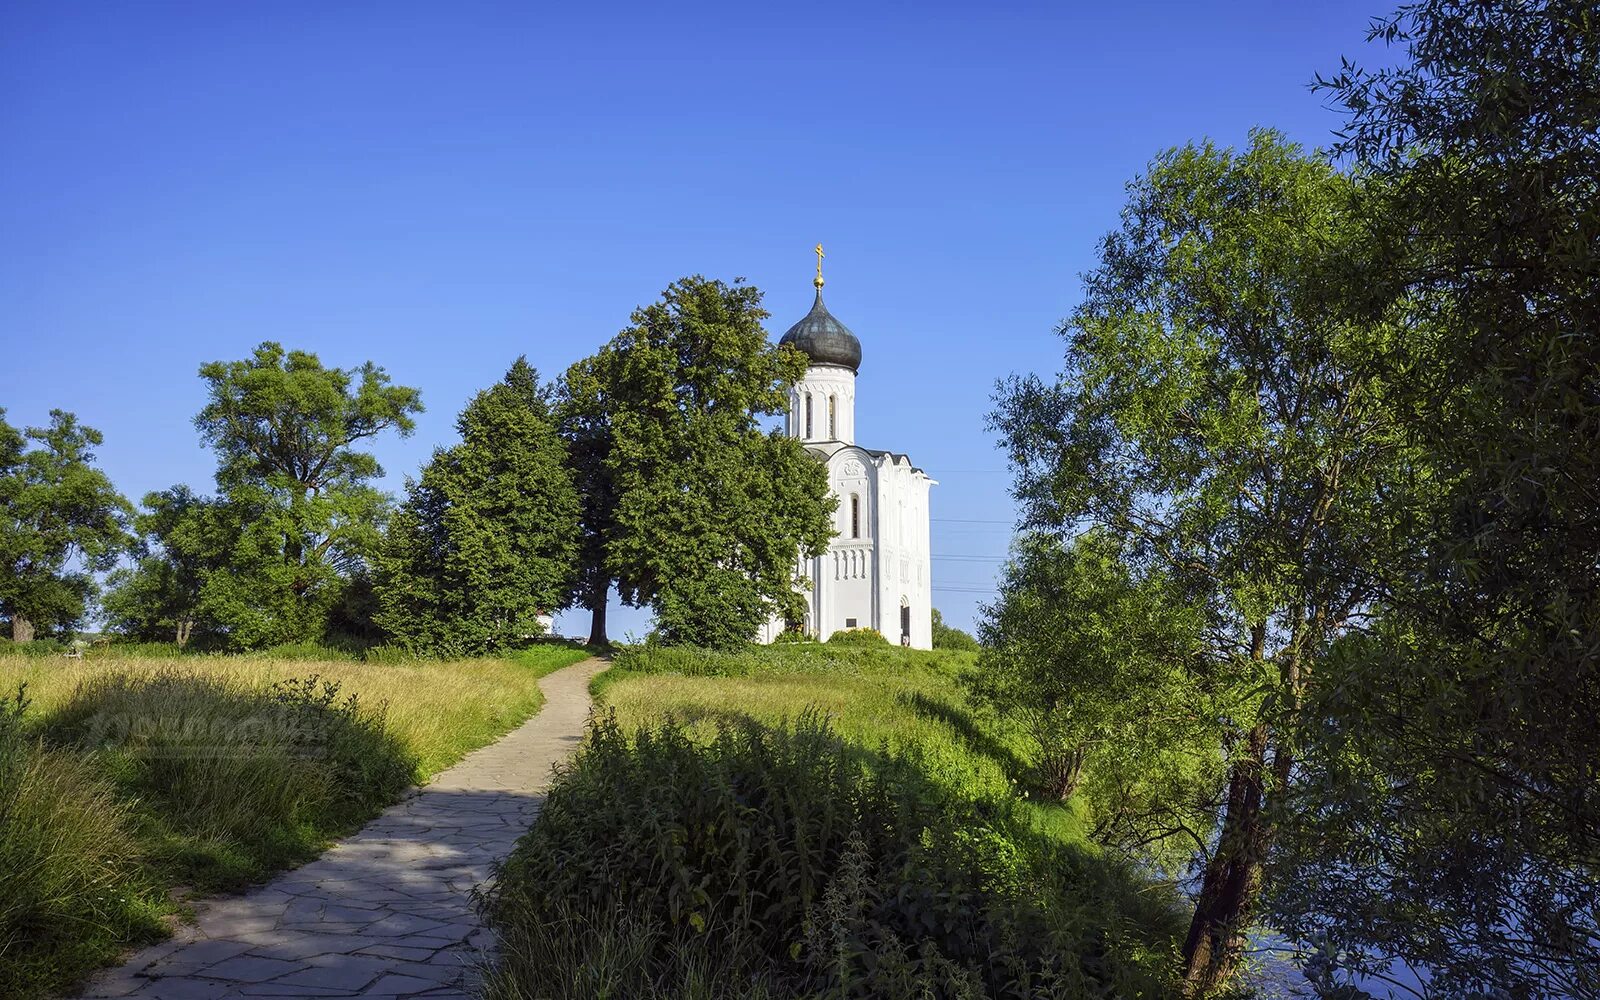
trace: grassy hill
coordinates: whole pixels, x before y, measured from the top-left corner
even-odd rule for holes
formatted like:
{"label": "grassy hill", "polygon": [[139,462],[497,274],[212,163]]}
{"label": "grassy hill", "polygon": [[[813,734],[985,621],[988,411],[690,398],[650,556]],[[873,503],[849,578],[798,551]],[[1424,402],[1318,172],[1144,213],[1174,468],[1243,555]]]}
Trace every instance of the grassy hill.
{"label": "grassy hill", "polygon": [[1003,722],[970,703],[960,678],[976,666],[976,652],[910,650],[886,644],[800,643],[757,647],[738,653],[643,647],[624,650],[595,683],[599,704],[614,711],[625,730],[672,719],[705,736],[718,722],[743,717],[774,725],[812,711],[822,713],[839,736],[862,750],[915,758],[924,775],[953,792],[971,797],[1019,795],[1021,805],[1040,830],[1060,839],[1081,843],[1083,827],[1079,813],[1058,803],[1025,799],[1017,789],[1026,765],[1019,754],[1023,745]]}
{"label": "grassy hill", "polygon": [[594,684],[604,713],[582,752],[553,789],[543,814],[506,864],[487,910],[503,939],[503,963],[489,985],[491,998],[674,997],[738,998],[1167,996],[1182,921],[1172,895],[1086,844],[1078,816],[1057,804],[1029,801],[1018,793],[1014,734],[966,700],[960,677],[975,667],[971,653],[919,652],[882,645],[801,643],[727,653],[648,647],[623,650]]}

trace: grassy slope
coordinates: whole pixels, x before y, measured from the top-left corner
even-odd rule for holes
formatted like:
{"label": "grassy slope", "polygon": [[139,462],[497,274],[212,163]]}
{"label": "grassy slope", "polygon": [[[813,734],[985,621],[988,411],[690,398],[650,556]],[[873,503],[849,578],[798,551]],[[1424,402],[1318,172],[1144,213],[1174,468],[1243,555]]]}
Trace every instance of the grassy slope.
{"label": "grassy slope", "polygon": [[[306,803],[327,801],[327,787],[270,787],[241,780],[225,798],[233,828],[219,833],[214,810],[195,812],[131,783],[120,755],[38,747],[26,734],[0,747],[0,752],[20,754],[20,763],[0,774],[0,879],[10,899],[0,900],[0,995],[32,996],[63,988],[128,945],[161,935],[163,918],[176,909],[168,890],[179,885],[210,891],[235,887],[312,856],[332,839],[349,832],[412,778],[422,781],[536,713],[543,701],[537,679],[589,655],[579,648],[536,647],[508,659],[396,665],[275,657],[126,658],[107,655],[74,662],[60,657],[0,656],[0,697],[25,683],[30,704],[22,730],[49,733],[86,682],[109,679],[215,679],[251,697],[275,682],[315,675],[340,685],[340,695],[356,694],[365,710],[383,707],[382,731],[392,736],[396,752],[370,751],[400,763],[399,784],[384,785],[373,803],[340,820],[317,812],[286,828],[282,822],[285,798]],[[148,698],[152,713],[175,717],[207,703],[199,698],[181,703]],[[202,764],[187,774],[227,781],[226,763]],[[311,770],[274,772],[316,779]]]}
{"label": "grassy slope", "polygon": [[[616,730],[600,725],[507,866],[491,915],[504,947],[487,995],[498,1000],[601,996],[604,981],[615,995],[740,1000],[844,995],[1005,997],[1166,996],[1183,925],[1168,893],[1087,843],[1081,819],[1067,807],[1017,798],[1018,741],[1006,724],[967,701],[961,677],[974,668],[974,654],[799,643],[727,653],[643,647],[622,650],[593,686],[600,703],[615,712]],[[906,814],[883,810],[851,762],[864,760],[922,804]],[[831,735],[809,747],[811,726],[784,727],[811,713],[821,713],[847,748],[836,758]],[[749,885],[783,888],[754,917],[738,908]],[[803,902],[801,870],[831,873]],[[850,839],[865,832],[866,855],[848,863]],[[924,777],[955,794],[921,797]],[[678,732],[697,750],[685,757]]]}
{"label": "grassy slope", "polygon": [[[906,650],[895,646],[859,647],[826,644],[775,645],[732,655],[682,651],[694,659],[686,661],[679,651],[624,650],[611,670],[598,676],[595,686],[601,704],[615,709],[620,723],[630,729],[671,716],[707,729],[719,718],[742,715],[767,723],[794,719],[810,709],[826,713],[835,731],[862,749],[918,755],[924,770],[937,781],[963,794],[1010,793],[1023,766],[1015,739],[999,720],[969,702],[960,683],[961,674],[974,669],[975,655],[967,652]],[[1028,807],[1040,831],[1068,841],[1082,841],[1082,820],[1076,812],[1053,803],[1032,802]]]}

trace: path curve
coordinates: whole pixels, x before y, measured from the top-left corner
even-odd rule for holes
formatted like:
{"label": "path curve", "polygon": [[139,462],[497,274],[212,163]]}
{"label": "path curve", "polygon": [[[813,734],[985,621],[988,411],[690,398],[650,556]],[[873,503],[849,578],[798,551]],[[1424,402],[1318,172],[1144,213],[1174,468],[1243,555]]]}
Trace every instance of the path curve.
{"label": "path curve", "polygon": [[540,810],[553,766],[575,750],[590,712],[589,682],[606,664],[594,658],[551,673],[539,682],[547,700],[540,712],[498,742],[477,750],[312,862],[242,896],[198,903],[196,923],[179,928],[174,939],[138,952],[128,962],[93,979],[84,998],[128,997],[150,1000],[220,1000],[249,997],[417,997],[465,999],[470,996],[481,959],[493,941],[473,910],[469,891],[488,877],[493,862],[506,856]]}

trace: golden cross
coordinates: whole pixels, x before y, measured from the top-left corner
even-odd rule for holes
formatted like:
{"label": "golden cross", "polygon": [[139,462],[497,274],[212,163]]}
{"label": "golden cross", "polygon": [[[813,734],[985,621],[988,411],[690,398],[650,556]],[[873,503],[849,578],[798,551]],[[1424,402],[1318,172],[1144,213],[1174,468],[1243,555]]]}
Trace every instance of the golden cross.
{"label": "golden cross", "polygon": [[824,281],[822,273],[822,263],[825,255],[822,245],[819,243],[815,248],[815,252],[817,256],[817,274],[814,283],[819,290],[823,287]]}

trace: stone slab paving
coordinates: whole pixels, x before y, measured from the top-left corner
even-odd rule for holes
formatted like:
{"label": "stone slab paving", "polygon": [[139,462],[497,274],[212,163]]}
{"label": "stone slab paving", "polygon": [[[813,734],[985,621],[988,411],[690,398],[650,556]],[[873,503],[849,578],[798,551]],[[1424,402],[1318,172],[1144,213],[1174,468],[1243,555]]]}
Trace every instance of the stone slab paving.
{"label": "stone slab paving", "polygon": [[496,743],[476,751],[314,861],[244,895],[196,904],[197,921],[180,928],[173,939],[138,952],[124,965],[96,976],[83,997],[152,1000],[227,1000],[250,997],[419,997],[467,1000],[475,987],[478,967],[493,948],[493,934],[479,924],[469,892],[489,876],[492,863],[505,856],[539,812],[553,765],[569,756],[579,743],[590,709],[588,682],[606,664],[595,658],[554,672],[540,681],[547,702],[537,715]]}

